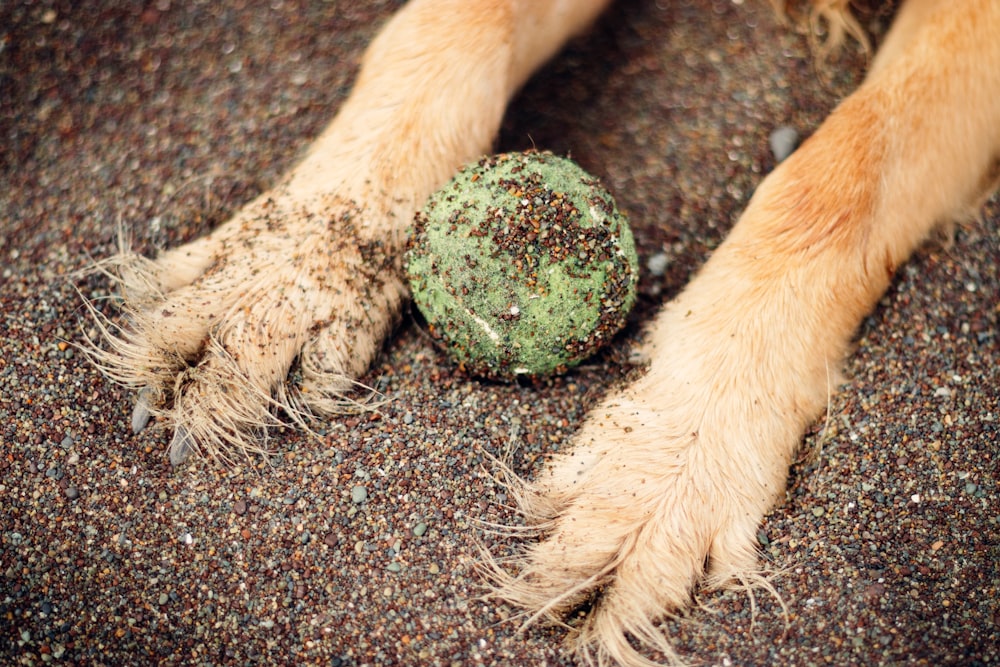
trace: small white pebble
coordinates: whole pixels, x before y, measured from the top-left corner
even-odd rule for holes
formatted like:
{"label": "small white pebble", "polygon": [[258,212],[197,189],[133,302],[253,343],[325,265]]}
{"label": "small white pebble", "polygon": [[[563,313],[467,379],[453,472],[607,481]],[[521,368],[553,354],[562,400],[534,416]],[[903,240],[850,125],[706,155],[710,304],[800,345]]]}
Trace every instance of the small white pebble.
{"label": "small white pebble", "polygon": [[781,162],[791,155],[797,147],[799,142],[799,135],[797,130],[789,126],[782,126],[775,129],[769,136],[769,144],[773,154],[777,162]]}
{"label": "small white pebble", "polygon": [[665,253],[659,252],[649,257],[647,261],[647,268],[652,276],[656,277],[660,277],[664,275],[669,262],[669,259]]}
{"label": "small white pebble", "polygon": [[366,488],[359,485],[352,488],[351,493],[352,502],[355,504],[361,504],[367,499],[368,495]]}

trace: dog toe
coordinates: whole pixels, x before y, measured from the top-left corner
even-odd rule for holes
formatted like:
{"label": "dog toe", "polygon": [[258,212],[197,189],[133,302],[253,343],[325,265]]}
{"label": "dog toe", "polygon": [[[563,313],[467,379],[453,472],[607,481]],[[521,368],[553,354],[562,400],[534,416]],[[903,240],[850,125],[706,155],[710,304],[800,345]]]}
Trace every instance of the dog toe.
{"label": "dog toe", "polygon": [[[350,205],[350,215],[338,209],[337,199],[319,199],[310,204],[261,198],[209,237],[165,253],[155,261],[123,254],[114,273],[123,295],[123,324],[114,324],[89,305],[106,342],[87,351],[107,375],[139,392],[130,418],[133,432],[142,432],[156,415],[174,432],[168,455],[175,466],[195,452],[226,462],[255,453],[267,453],[267,427],[281,423],[281,413],[304,426],[312,414],[333,412],[332,406],[347,403],[357,376],[367,368],[396,319],[406,292],[390,253],[377,253],[363,243],[354,241],[339,225],[350,225],[362,214],[354,203]],[[285,380],[295,363],[300,361],[302,385],[297,387]]]}
{"label": "dog toe", "polygon": [[647,376],[628,392],[612,396],[591,413],[569,452],[556,456],[540,479],[519,495],[526,520],[544,536],[513,557],[515,573],[494,575],[495,595],[524,609],[529,623],[540,619],[575,626],[568,640],[576,655],[595,664],[652,665],[635,646],[659,653],[672,663],[680,660],[657,622],[688,607],[699,585],[720,586],[734,580],[767,586],[758,570],[755,531],[774,500],[787,464],[782,458],[763,460],[753,452],[761,438],[736,429],[741,420],[714,417],[738,411],[666,398],[655,377]]}

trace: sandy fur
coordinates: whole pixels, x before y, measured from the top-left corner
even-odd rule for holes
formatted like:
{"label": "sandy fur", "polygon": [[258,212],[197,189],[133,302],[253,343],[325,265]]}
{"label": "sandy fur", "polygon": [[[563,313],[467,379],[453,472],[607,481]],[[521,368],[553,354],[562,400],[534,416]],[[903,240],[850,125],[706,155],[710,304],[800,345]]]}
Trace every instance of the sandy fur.
{"label": "sandy fur", "polygon": [[[1000,131],[1000,5],[993,0],[909,0],[873,64],[870,75],[798,151],[763,182],[729,237],[682,293],[650,323],[645,377],[607,399],[590,414],[571,446],[533,483],[510,479],[533,539],[506,563],[485,559],[494,595],[524,610],[522,620],[563,623],[569,613],[587,604],[588,613],[569,630],[568,643],[585,664],[649,665],[643,647],[680,662],[656,620],[685,609],[698,585],[767,585],[758,569],[755,534],[763,515],[780,497],[803,431],[825,406],[856,327],[887,287],[895,270],[937,224],[973,210],[997,183]],[[312,415],[352,408],[356,378],[368,368],[396,321],[407,294],[399,273],[404,231],[418,205],[460,165],[488,151],[509,98],[537,66],[598,14],[605,1],[415,0],[396,15],[370,47],[353,93],[301,163],[283,180],[212,234],[150,260],[127,251],[101,265],[119,283],[125,321],[115,325],[92,309],[105,344],[86,348],[102,371],[138,392],[133,425],[139,431],[152,416],[174,431],[170,459],[177,464],[193,452],[228,462],[263,451],[279,410],[306,427]],[[862,34],[840,0],[819,0],[815,11],[830,44]],[[287,381],[294,367],[302,384]]]}
{"label": "sandy fur", "polygon": [[[871,52],[871,44],[866,31],[862,26],[851,9],[855,3],[851,0],[769,0],[779,16],[790,19],[793,25],[800,26],[806,33],[818,61],[821,65],[849,40],[854,40],[866,51]],[[875,0],[861,4],[875,4]]]}
{"label": "sandy fur", "polygon": [[993,183],[1000,138],[1000,48],[993,36],[1000,27],[1000,7],[986,0],[968,3],[958,12],[947,3],[923,1],[906,8],[867,80],[790,159],[765,180],[728,238],[679,297],[665,307],[649,328],[649,372],[635,384],[611,396],[592,412],[568,452],[554,458],[541,478],[519,490],[523,516],[545,536],[491,571],[496,596],[526,609],[526,620],[560,621],[585,603],[590,612],[570,630],[569,643],[586,664],[652,665],[636,645],[656,651],[672,662],[682,662],[654,621],[685,609],[696,587],[738,580],[759,584],[755,532],[765,513],[783,494],[788,467],[806,427],[825,407],[855,328],[885,290],[895,270],[938,223],[965,214]]}
{"label": "sandy fur", "polygon": [[[126,322],[118,328],[92,311],[106,344],[86,348],[93,360],[110,377],[138,390],[133,426],[140,430],[151,417],[159,417],[174,433],[170,459],[178,464],[192,452],[227,461],[267,451],[267,427],[277,423],[280,410],[305,427],[313,414],[327,415],[358,406],[355,379],[365,372],[398,319],[406,293],[400,263],[405,231],[419,205],[461,165],[488,152],[508,99],[539,64],[553,54],[568,35],[585,27],[604,3],[426,0],[409,3],[383,30],[369,48],[352,95],[303,160],[280,184],[255,200],[210,235],[149,260],[127,250],[99,265],[118,285]],[[302,384],[294,387],[285,381],[294,363],[301,370]]]}

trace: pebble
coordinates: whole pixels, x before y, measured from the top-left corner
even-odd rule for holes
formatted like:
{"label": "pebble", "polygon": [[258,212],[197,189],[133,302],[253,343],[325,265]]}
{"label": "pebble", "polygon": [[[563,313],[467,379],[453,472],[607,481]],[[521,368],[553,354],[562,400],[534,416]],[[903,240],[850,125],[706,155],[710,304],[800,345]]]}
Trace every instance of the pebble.
{"label": "pebble", "polygon": [[74,486],[69,486],[65,489],[64,493],[67,498],[71,500],[76,500],[79,496],[79,490]]}
{"label": "pebble", "polygon": [[418,522],[414,527],[412,531],[414,536],[418,537],[422,537],[426,532],[428,527],[427,523],[423,522]]}
{"label": "pebble", "polygon": [[366,488],[363,486],[359,485],[353,487],[351,491],[351,496],[353,504],[361,504],[367,499],[368,495]]}
{"label": "pebble", "polygon": [[782,126],[775,129],[769,136],[769,144],[776,161],[780,163],[792,154],[798,146],[800,137],[798,132],[795,128],[788,126]]}
{"label": "pebble", "polygon": [[652,255],[647,259],[647,268],[650,274],[655,277],[662,277],[665,273],[670,260],[666,254],[667,253],[659,252]]}

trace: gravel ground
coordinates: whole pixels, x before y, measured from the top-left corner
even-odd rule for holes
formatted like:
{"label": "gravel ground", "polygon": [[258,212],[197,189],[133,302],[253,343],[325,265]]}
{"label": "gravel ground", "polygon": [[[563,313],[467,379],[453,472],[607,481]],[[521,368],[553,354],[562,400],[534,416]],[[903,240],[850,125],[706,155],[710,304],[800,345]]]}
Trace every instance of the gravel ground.
{"label": "gravel ground", "polygon": [[[517,633],[507,608],[478,600],[477,543],[507,553],[512,546],[483,532],[481,521],[513,521],[486,455],[510,451],[514,467],[525,476],[569,439],[590,405],[629,375],[628,352],[655,306],[676,291],[718,242],[772,162],[767,135],[782,124],[808,134],[857,78],[864,58],[846,56],[844,73],[825,83],[813,68],[804,39],[779,25],[765,6],[739,0],[626,1],[529,84],[506,118],[498,149],[537,146],[573,156],[605,181],[631,216],[644,271],[634,322],[612,348],[572,374],[534,387],[472,381],[452,370],[408,320],[367,378],[391,399],[378,413],[330,423],[322,439],[279,433],[275,459],[239,469],[171,468],[164,454],[169,435],[161,430],[131,435],[129,393],[103,379],[73,348],[90,326],[75,289],[94,299],[110,295],[106,279],[73,277],[73,272],[114,252],[119,225],[143,253],[195,238],[273,181],[328,120],[346,93],[364,45],[397,2],[248,1],[242,2],[14,2],[0,3],[0,324],[0,662],[90,664],[566,665],[556,628]],[[718,665],[903,664],[968,665],[1000,663],[1000,534],[997,505],[1000,381],[997,313],[1000,206],[992,202],[981,220],[960,226],[951,242],[928,246],[901,270],[888,295],[861,329],[847,384],[807,440],[784,503],[769,516],[759,535],[768,564],[785,572],[774,584],[788,605],[787,626],[776,601],[727,591],[699,596],[710,608],[664,626],[690,658]]]}

